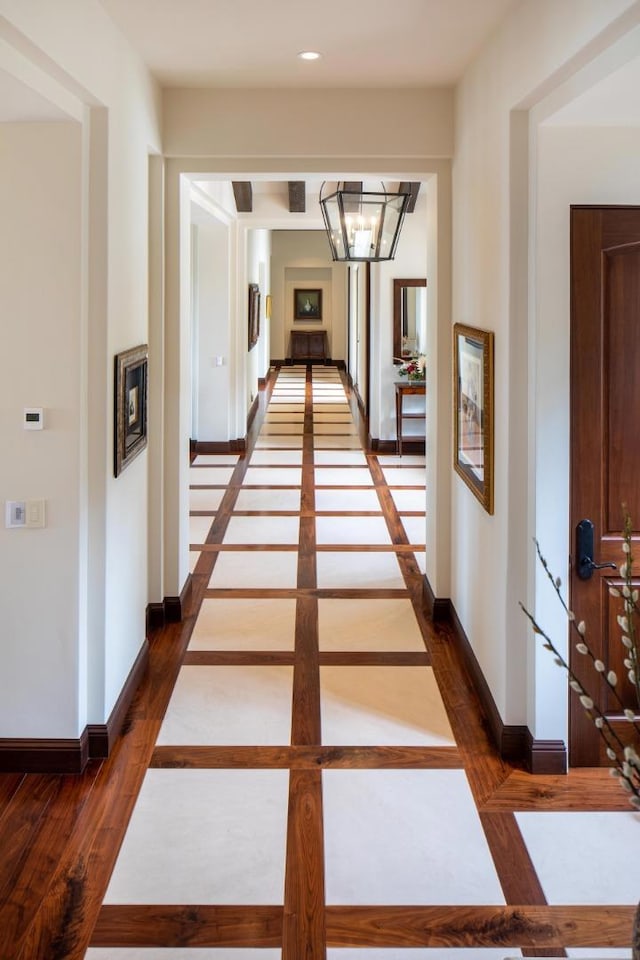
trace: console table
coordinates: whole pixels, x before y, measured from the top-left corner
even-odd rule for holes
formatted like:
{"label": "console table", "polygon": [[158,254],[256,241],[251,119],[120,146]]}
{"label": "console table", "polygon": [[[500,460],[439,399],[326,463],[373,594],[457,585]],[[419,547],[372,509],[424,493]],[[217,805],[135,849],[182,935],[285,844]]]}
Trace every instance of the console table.
{"label": "console table", "polygon": [[395,382],[396,429],[398,455],[402,457],[403,427],[403,421],[410,419],[420,419],[425,420],[426,414],[426,410],[424,407],[419,410],[403,411],[404,398],[407,396],[426,396],[426,381],[404,380]]}
{"label": "console table", "polygon": [[291,360],[294,362],[298,360],[321,360],[326,362],[327,358],[327,343],[326,330],[291,330]]}

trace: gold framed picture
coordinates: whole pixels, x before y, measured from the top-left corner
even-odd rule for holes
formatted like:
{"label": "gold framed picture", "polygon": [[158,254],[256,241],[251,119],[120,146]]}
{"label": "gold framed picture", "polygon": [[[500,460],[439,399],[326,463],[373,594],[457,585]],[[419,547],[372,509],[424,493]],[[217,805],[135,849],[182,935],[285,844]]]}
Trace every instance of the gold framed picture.
{"label": "gold framed picture", "polygon": [[493,515],[494,421],[494,333],[459,324],[454,324],[454,468],[488,512]]}

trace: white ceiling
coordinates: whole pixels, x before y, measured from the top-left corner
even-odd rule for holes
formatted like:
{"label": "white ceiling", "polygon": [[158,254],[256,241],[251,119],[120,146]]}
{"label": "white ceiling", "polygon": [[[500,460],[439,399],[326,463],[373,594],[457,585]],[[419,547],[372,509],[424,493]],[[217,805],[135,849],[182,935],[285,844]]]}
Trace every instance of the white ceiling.
{"label": "white ceiling", "polygon": [[[319,3],[308,0],[100,0],[163,86],[276,87],[415,87],[453,85],[517,0],[323,0]],[[299,51],[311,49],[322,53],[320,61],[304,62],[296,58]]]}

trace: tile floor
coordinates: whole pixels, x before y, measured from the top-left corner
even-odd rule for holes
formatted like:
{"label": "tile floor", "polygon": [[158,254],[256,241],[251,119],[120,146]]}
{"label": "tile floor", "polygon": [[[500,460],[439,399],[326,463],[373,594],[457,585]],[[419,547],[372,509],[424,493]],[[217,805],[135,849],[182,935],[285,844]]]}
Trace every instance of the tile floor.
{"label": "tile floor", "polygon": [[[108,889],[104,904],[271,905],[322,915],[323,907],[430,905],[506,905],[503,885],[461,757],[452,765],[437,760],[456,752],[455,740],[408,584],[425,565],[425,473],[423,456],[377,456],[398,514],[390,518],[382,509],[374,474],[360,446],[340,375],[335,369],[313,367],[310,387],[304,366],[281,369],[262,426],[248,457],[198,455],[190,471],[192,570],[228,485],[234,496],[217,548],[202,555],[208,562],[204,595],[155,749],[172,752],[175,764],[148,769]],[[633,814],[535,812],[517,813],[517,823],[549,904],[592,903],[593,878],[604,858],[604,845],[619,852],[607,903],[635,902],[640,886],[640,866],[630,854],[638,827]],[[517,947],[379,945],[373,930],[370,945],[325,945],[323,924],[309,951],[297,956],[293,947],[90,947],[89,960],[336,960],[487,960],[524,955]],[[295,834],[287,824],[296,809],[295,788],[301,777],[316,798],[319,873],[288,907],[287,869],[297,876]],[[293,759],[271,770],[265,757],[296,748],[353,751],[353,766],[298,771]],[[181,750],[252,750],[256,761],[245,768],[180,760]],[[380,761],[382,749],[430,751],[428,763],[394,767]],[[568,949],[568,956],[629,956],[629,950],[605,950]],[[576,837],[587,839],[588,873],[575,855]],[[392,546],[392,534],[400,530],[416,555]],[[303,435],[305,408],[314,428]],[[301,491],[306,490],[307,511],[301,515]]]}

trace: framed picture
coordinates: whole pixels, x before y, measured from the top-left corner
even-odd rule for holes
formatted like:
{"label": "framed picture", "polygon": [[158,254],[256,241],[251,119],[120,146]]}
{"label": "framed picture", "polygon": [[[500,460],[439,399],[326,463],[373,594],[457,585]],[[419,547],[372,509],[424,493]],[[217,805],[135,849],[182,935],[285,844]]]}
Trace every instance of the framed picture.
{"label": "framed picture", "polygon": [[494,333],[458,324],[454,324],[454,468],[489,513],[493,514],[493,500],[494,376],[493,367]]}
{"label": "framed picture", "polygon": [[294,291],[294,320],[303,321],[322,321],[322,289],[311,289],[307,288],[303,289],[296,288]]}
{"label": "framed picture", "polygon": [[114,474],[116,478],[147,445],[148,354],[147,344],[130,349],[115,356],[114,415],[115,421],[114,438]]}
{"label": "framed picture", "polygon": [[249,284],[248,319],[248,350],[251,350],[257,343],[259,336],[260,293],[258,284]]}

